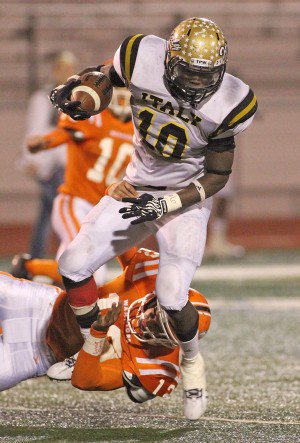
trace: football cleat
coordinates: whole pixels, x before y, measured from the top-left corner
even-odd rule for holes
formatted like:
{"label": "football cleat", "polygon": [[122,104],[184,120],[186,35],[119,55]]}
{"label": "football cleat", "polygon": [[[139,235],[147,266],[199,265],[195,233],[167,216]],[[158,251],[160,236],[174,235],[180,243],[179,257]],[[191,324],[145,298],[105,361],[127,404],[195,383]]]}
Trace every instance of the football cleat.
{"label": "football cleat", "polygon": [[75,364],[77,359],[78,353],[73,356],[65,359],[63,362],[59,362],[53,365],[49,368],[47,372],[47,376],[52,380],[59,381],[67,381],[71,380]]}
{"label": "football cleat", "polygon": [[26,262],[31,260],[32,259],[31,255],[26,253],[22,253],[14,256],[11,264],[12,266],[10,271],[11,275],[17,278],[21,278],[29,280],[32,280],[32,276],[28,271],[26,268]]}
{"label": "football cleat", "polygon": [[198,420],[205,412],[207,407],[208,395],[206,389],[193,389],[184,391],[183,395],[184,407],[184,413],[185,417],[189,420]]}
{"label": "football cleat", "polygon": [[184,414],[187,419],[192,420],[197,420],[203,415],[207,407],[207,401],[208,397],[206,389],[206,381],[204,361],[200,353],[198,353],[196,357],[192,359],[186,359],[183,357],[180,367],[181,371],[183,387]]}

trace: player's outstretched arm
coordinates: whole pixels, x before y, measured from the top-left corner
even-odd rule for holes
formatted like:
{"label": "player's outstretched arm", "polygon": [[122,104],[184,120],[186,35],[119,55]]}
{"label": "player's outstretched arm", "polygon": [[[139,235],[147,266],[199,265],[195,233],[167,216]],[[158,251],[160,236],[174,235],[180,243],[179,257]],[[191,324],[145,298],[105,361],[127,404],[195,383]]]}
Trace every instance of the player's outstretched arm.
{"label": "player's outstretched arm", "polygon": [[71,140],[72,138],[71,134],[61,128],[57,128],[47,134],[43,135],[34,135],[27,138],[26,143],[27,150],[31,153],[34,154],[39,152],[57,147]]}

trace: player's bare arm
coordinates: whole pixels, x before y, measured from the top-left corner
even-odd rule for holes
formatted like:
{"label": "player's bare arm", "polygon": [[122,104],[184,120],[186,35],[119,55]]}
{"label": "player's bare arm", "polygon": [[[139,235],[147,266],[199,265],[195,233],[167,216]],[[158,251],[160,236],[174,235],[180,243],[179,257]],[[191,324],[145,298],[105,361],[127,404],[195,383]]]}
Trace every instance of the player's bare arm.
{"label": "player's bare arm", "polygon": [[187,207],[214,195],[224,187],[228,181],[232,166],[234,157],[234,150],[228,150],[230,151],[220,152],[208,151],[206,158],[206,169],[207,171],[205,175],[192,183],[186,188],[178,192],[178,195],[181,201],[183,208]]}
{"label": "player's bare arm", "polygon": [[36,135],[32,135],[34,136],[30,136],[26,141],[26,146],[28,151],[33,154],[44,150],[48,149],[48,142],[42,137],[44,136]]}

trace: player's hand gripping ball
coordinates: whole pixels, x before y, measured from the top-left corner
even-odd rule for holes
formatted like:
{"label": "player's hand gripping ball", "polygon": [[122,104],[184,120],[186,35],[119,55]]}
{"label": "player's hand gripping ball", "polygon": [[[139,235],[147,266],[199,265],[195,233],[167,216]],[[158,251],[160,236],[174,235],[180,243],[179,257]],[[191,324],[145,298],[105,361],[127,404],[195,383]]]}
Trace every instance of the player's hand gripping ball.
{"label": "player's hand gripping ball", "polygon": [[113,88],[110,80],[107,76],[100,72],[94,71],[81,75],[80,78],[80,84],[76,86],[72,90],[71,97],[71,101],[80,102],[80,103],[77,107],[78,110],[86,112],[90,116],[98,114],[102,112],[109,104],[111,100],[113,92]]}

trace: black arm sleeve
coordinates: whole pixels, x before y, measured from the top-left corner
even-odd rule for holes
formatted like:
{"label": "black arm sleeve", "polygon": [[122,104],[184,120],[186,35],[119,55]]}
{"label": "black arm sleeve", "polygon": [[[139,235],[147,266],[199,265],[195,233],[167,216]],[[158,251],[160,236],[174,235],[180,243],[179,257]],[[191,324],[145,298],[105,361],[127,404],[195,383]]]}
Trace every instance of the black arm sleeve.
{"label": "black arm sleeve", "polygon": [[234,149],[235,147],[235,141],[233,136],[221,139],[210,139],[208,145],[206,145],[207,150],[213,151],[216,152],[222,152]]}
{"label": "black arm sleeve", "polygon": [[120,87],[125,87],[125,85],[122,79],[120,78],[115,69],[112,65],[109,71],[109,77],[111,82],[113,86]]}

